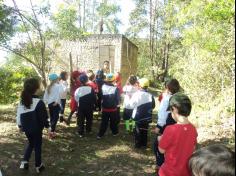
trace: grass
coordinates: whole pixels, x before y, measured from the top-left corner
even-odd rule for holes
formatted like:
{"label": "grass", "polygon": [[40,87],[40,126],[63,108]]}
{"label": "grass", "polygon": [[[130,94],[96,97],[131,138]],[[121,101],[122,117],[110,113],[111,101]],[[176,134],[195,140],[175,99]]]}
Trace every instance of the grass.
{"label": "grass", "polygon": [[[46,171],[41,174],[43,176],[90,176],[141,176],[155,176],[155,159],[151,148],[154,137],[154,135],[149,136],[149,148],[145,150],[138,150],[133,148],[133,137],[125,132],[123,123],[120,126],[120,135],[116,137],[112,137],[110,130],[108,130],[107,135],[101,140],[97,140],[96,137],[100,123],[96,116],[93,127],[93,134],[87,136],[81,139],[76,133],[77,129],[74,117],[72,125],[68,127],[63,124],[58,124],[58,137],[51,142],[44,131],[43,150],[43,161],[46,167]],[[15,107],[6,105],[0,107],[0,168],[3,172],[4,176],[36,176],[34,168],[34,156],[33,154],[30,163],[30,170],[27,172],[22,172],[18,169],[26,142],[25,135],[19,132],[16,126],[15,119]],[[200,146],[205,146],[214,143],[223,143],[234,149],[235,145],[234,132],[234,128],[230,127],[230,131],[221,124],[215,124],[211,127],[206,127],[200,126],[198,129],[199,137],[198,139]]]}

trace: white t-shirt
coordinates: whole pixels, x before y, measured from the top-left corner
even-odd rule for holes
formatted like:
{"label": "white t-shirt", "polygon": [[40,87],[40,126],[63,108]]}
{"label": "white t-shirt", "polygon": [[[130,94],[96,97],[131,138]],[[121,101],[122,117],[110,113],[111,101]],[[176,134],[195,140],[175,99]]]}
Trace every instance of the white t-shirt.
{"label": "white t-shirt", "polygon": [[124,108],[127,109],[134,109],[130,106],[130,102],[132,98],[132,97],[138,90],[138,88],[134,86],[131,85],[127,85],[123,87],[124,99]]}
{"label": "white t-shirt", "polygon": [[163,98],[160,104],[159,110],[158,113],[158,118],[157,123],[158,125],[163,127],[164,126],[166,125],[166,121],[168,117],[168,115],[170,112],[171,111],[167,111],[167,109],[169,106],[169,102],[172,95],[168,94],[166,94]]}
{"label": "white t-shirt", "polygon": [[47,88],[45,91],[44,98],[43,98],[45,103],[50,104],[54,102],[60,104],[61,104],[61,98],[60,94],[61,96],[61,92],[62,88],[61,90],[61,85],[60,85],[56,83],[57,84],[55,84],[51,87],[50,94],[48,94]]}
{"label": "white t-shirt", "polygon": [[67,81],[61,80],[60,82],[61,90],[61,94],[60,95],[61,99],[66,99],[67,98],[67,94],[69,91],[69,86]]}

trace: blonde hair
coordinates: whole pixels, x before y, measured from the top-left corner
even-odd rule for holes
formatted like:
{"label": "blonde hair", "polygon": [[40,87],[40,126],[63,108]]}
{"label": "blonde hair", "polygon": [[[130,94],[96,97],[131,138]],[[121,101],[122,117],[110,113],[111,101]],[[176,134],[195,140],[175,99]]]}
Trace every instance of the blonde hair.
{"label": "blonde hair", "polygon": [[47,88],[47,93],[50,94],[51,93],[51,89],[53,85],[57,83],[58,79],[51,81],[49,86]]}

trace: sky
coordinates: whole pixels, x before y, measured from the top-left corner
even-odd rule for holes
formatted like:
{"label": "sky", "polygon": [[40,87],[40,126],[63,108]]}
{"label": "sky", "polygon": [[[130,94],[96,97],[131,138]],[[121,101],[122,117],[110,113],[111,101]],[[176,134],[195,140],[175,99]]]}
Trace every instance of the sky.
{"label": "sky", "polygon": [[[133,0],[117,0],[117,2],[120,6],[121,7],[121,11],[118,15],[118,16],[122,22],[122,24],[119,29],[121,34],[124,34],[129,25],[129,15],[131,11],[135,8],[135,3],[134,5]],[[29,0],[16,0],[16,2],[20,9],[25,9],[29,8]],[[6,60],[7,53],[3,51],[0,50],[0,67]],[[13,5],[12,0],[5,0],[4,3],[10,6],[12,6]],[[51,4],[59,4],[57,3],[63,0],[50,0]],[[39,0],[32,0],[33,4],[39,2]]]}

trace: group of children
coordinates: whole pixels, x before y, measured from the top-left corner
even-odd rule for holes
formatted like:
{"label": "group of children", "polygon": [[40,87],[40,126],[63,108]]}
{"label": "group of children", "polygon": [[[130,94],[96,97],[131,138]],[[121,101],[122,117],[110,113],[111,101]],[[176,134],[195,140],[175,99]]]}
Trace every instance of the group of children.
{"label": "group of children", "polygon": [[[49,75],[50,83],[45,92],[43,101],[38,98],[37,93],[40,87],[40,82],[36,79],[29,79],[25,81],[23,90],[21,96],[21,101],[18,107],[17,114],[17,123],[19,128],[24,131],[29,142],[20,166],[21,169],[28,169],[30,156],[34,148],[35,151],[35,165],[37,173],[40,173],[44,168],[41,161],[42,132],[44,128],[49,128],[49,137],[52,139],[56,137],[56,127],[58,120],[64,121],[69,125],[73,114],[77,112],[77,117],[78,133],[81,138],[92,132],[93,114],[95,110],[101,112],[101,122],[96,139],[101,139],[106,133],[109,123],[113,136],[117,136],[119,132],[121,95],[125,96],[124,97],[123,107],[124,105],[123,119],[127,132],[133,132],[135,141],[135,148],[143,148],[147,147],[149,126],[152,121],[152,112],[155,107],[155,98],[148,92],[149,80],[145,78],[139,79],[135,76],[131,75],[128,80],[126,85],[122,88],[120,74],[111,74],[109,70],[109,61],[104,61],[104,68],[98,71],[96,76],[91,70],[84,72],[74,71],[71,75],[71,86],[67,83],[68,75],[66,72],[62,72],[60,76],[53,74]],[[221,146],[203,149],[194,153],[197,142],[197,132],[194,126],[189,122],[188,117],[191,113],[192,105],[188,96],[180,92],[180,84],[176,79],[172,79],[165,83],[166,90],[159,99],[160,105],[158,112],[157,125],[154,131],[156,135],[154,146],[157,167],[156,170],[158,176],[208,176],[210,164],[206,167],[202,164],[213,157],[214,152],[227,154],[228,158],[225,156],[219,157],[219,162],[223,165],[228,162],[228,169],[220,170],[219,168],[209,176],[218,176],[222,175],[233,176],[233,170],[234,156],[231,151]],[[67,121],[64,116],[67,94],[69,91],[71,95],[70,106],[71,111]],[[48,121],[48,116],[45,104],[48,104],[50,123]],[[210,156],[204,156],[204,152]],[[212,165],[216,163],[212,162]]]}

